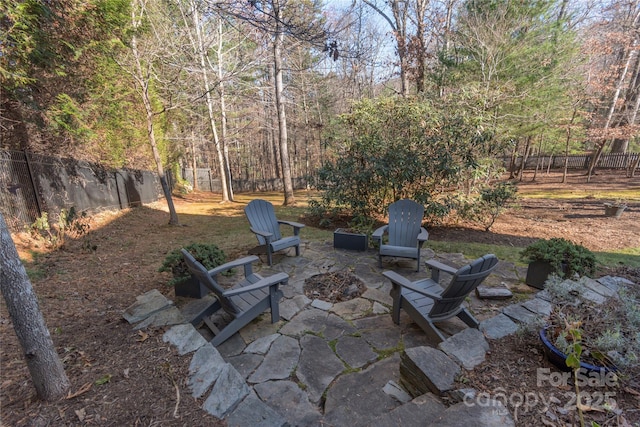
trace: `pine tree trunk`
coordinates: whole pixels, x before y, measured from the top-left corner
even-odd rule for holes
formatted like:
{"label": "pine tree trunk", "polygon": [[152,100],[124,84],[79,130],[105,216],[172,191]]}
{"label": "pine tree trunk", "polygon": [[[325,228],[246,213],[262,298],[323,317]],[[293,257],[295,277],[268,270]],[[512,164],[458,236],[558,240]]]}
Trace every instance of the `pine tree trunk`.
{"label": "pine tree trunk", "polygon": [[283,43],[284,33],[280,27],[282,20],[282,16],[278,2],[274,2],[274,9],[276,9],[276,32],[274,42],[275,95],[278,120],[280,155],[282,167],[282,175],[284,187],[284,205],[287,206],[295,205],[296,201],[295,202],[288,149],[288,142],[287,125],[283,95],[282,64],[282,55],[281,51]]}
{"label": "pine tree trunk", "polygon": [[57,353],[41,312],[38,305],[37,299],[25,269],[22,264],[2,214],[0,214],[0,289],[6,302],[7,308],[17,336],[23,350],[27,365],[38,396],[45,401],[55,401],[65,396],[70,387],[70,383]]}

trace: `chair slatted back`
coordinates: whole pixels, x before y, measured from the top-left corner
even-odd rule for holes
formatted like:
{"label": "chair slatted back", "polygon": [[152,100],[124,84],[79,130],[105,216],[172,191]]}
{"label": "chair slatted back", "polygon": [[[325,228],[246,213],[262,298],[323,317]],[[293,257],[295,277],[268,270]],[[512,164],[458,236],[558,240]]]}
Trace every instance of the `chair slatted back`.
{"label": "chair slatted back", "polygon": [[[252,228],[256,230],[273,233],[272,241],[281,240],[281,235],[280,230],[272,203],[261,199],[254,199],[244,209],[246,216]],[[257,238],[260,245],[266,244],[264,237],[257,235]]]}
{"label": "chair slatted back", "polygon": [[240,311],[230,299],[224,296],[224,290],[208,273],[207,269],[191,255],[188,251],[183,248],[181,251],[186,264],[190,272],[216,296],[224,310],[228,313],[234,316],[240,312]]}
{"label": "chair slatted back", "polygon": [[436,301],[430,312],[430,317],[435,318],[440,318],[450,316],[452,312],[457,311],[467,296],[477,288],[482,282],[497,266],[498,260],[496,256],[492,254],[487,254],[460,268],[453,276],[450,283],[441,295],[441,300]]}
{"label": "chair slatted back", "polygon": [[389,205],[388,210],[389,221],[388,224],[388,236],[389,240],[388,244],[393,246],[416,247],[417,237],[421,230],[422,222],[424,215],[424,206],[410,199],[401,199]]}

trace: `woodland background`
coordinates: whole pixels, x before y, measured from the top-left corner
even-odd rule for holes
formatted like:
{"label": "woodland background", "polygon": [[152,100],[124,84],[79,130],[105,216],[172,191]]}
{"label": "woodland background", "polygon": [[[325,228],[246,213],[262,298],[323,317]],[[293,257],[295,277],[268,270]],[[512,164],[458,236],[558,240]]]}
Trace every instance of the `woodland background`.
{"label": "woodland background", "polygon": [[323,1],[312,0],[218,1],[196,0],[130,0],[48,1],[26,0],[1,3],[0,73],[2,77],[0,104],[1,148],[77,158],[116,168],[156,169],[161,177],[165,169],[211,168],[222,178],[224,200],[233,199],[232,179],[285,179],[285,205],[291,177],[311,177],[320,166],[342,156],[353,137],[366,129],[344,127],[354,123],[353,107],[374,117],[389,106],[383,101],[366,104],[367,99],[396,98],[428,103],[439,112],[438,122],[465,117],[489,135],[483,155],[529,156],[536,153],[637,152],[640,76],[640,6],[638,0],[525,0],[386,0]]}

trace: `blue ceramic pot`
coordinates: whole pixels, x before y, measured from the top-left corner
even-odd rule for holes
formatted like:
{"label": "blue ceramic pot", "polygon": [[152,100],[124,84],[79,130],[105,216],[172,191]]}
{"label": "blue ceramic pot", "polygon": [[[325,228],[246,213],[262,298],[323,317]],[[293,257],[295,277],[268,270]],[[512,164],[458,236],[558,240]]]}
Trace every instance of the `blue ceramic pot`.
{"label": "blue ceramic pot", "polygon": [[[566,364],[566,360],[567,356],[557,348],[553,344],[546,336],[546,329],[542,328],[539,332],[539,336],[543,344],[545,353],[549,361],[558,368],[564,371],[572,371]],[[582,362],[579,365],[588,372],[594,372],[605,373],[618,371],[615,366],[598,366]]]}

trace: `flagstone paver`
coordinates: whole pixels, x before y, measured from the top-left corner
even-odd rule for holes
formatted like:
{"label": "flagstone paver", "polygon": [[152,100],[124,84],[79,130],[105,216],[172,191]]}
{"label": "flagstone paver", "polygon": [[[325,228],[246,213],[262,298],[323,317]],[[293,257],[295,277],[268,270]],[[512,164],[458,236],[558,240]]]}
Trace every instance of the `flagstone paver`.
{"label": "flagstone paver", "polygon": [[189,370],[190,376],[188,380],[188,385],[192,392],[193,397],[198,398],[204,395],[218,378],[225,363],[225,361],[214,346],[208,343],[197,350],[192,359]]}
{"label": "flagstone paver", "polygon": [[311,402],[318,404],[328,385],[345,369],[344,365],[324,339],[313,335],[305,335],[300,339],[300,343],[302,350],[296,370],[296,376],[307,388],[307,393]]}
{"label": "flagstone paver", "polygon": [[507,316],[501,313],[500,314],[480,322],[480,330],[490,339],[499,339],[515,333],[518,329],[518,325]]}
{"label": "flagstone paver", "polygon": [[157,289],[153,289],[137,297],[136,298],[136,302],[126,309],[122,316],[130,323],[137,323],[162,310],[164,310],[173,305],[173,302],[160,293]]}
{"label": "flagstone paver", "polygon": [[522,303],[522,306],[535,314],[545,317],[551,315],[552,305],[550,302],[540,298],[534,298],[529,300]]}
{"label": "flagstone paver", "polygon": [[336,343],[336,352],[339,357],[352,368],[360,368],[375,361],[378,356],[372,349],[370,345],[361,337],[343,336],[338,339]]}
{"label": "flagstone paver", "polygon": [[[273,266],[255,266],[265,276],[282,271],[290,275],[289,284],[283,287],[284,299],[280,305],[281,321],[273,325],[267,312],[217,348],[209,345],[207,331],[197,329],[189,323],[211,302],[211,297],[193,301],[180,309],[185,323],[176,312],[174,303],[155,290],[142,294],[122,315],[137,329],[168,327],[162,338],[175,346],[180,355],[192,353],[187,384],[194,398],[205,398],[202,408],[210,415],[225,420],[229,426],[310,426],[323,425],[355,427],[360,426],[456,426],[461,425],[514,426],[513,418],[499,401],[474,405],[475,390],[454,390],[455,378],[462,368],[471,369],[483,360],[488,345],[485,339],[499,339],[515,332],[519,323],[532,323],[550,311],[546,290],[532,295],[529,300],[504,307],[501,312],[494,308],[484,311],[492,314],[481,321],[480,330],[470,329],[456,319],[440,323],[442,332],[451,336],[436,349],[423,332],[403,312],[399,326],[394,324],[388,311],[393,299],[389,296],[390,285],[380,273],[375,251],[347,252],[333,249],[330,243],[303,242],[302,256],[279,256]],[[315,275],[349,268],[368,287],[360,298],[336,304],[314,303],[303,294],[304,280]],[[501,261],[487,284],[507,289],[519,283],[527,270]],[[607,276],[588,283],[585,290],[592,301],[600,302],[616,293],[625,279]],[[383,269],[396,268],[411,280],[429,276],[429,271],[414,272],[414,265],[390,259]],[[422,258],[435,257],[442,262],[457,267],[469,262],[462,254],[438,254],[426,249]],[[434,394],[442,395],[459,402],[448,407]],[[319,405],[323,395],[325,399],[323,411]]]}
{"label": "flagstone paver", "polygon": [[520,323],[527,324],[535,322],[539,317],[538,315],[524,307],[520,304],[511,304],[511,305],[504,307],[502,311],[507,316]]}
{"label": "flagstone paver", "polygon": [[467,328],[459,333],[448,338],[439,344],[438,348],[454,359],[458,364],[462,365],[465,369],[470,370],[477,365],[481,363],[485,360],[486,352],[489,351],[489,345],[484,336],[479,330],[472,328]]}
{"label": "flagstone paver", "polygon": [[291,381],[285,380],[259,384],[254,387],[257,394],[263,401],[280,413],[287,419],[290,425],[299,426],[309,426],[320,425],[320,421],[322,416],[318,407],[310,402],[308,394],[299,387],[299,385]]}
{"label": "flagstone paver", "polygon": [[363,371],[350,373],[340,376],[328,391],[326,399],[324,419],[327,425],[336,426],[361,426],[372,425],[371,420],[401,405],[398,400],[384,392],[384,388],[389,380],[399,382],[398,373],[399,358],[397,354],[372,365]]}
{"label": "flagstone paver", "polygon": [[229,363],[225,363],[215,383],[211,392],[203,405],[203,409],[215,417],[222,419],[240,403],[251,391],[244,379]]}
{"label": "flagstone paver", "polygon": [[249,378],[249,382],[254,383],[259,383],[271,380],[285,379],[289,377],[298,363],[300,351],[300,345],[296,339],[281,334],[273,343],[271,347],[273,351],[269,351],[262,362],[256,370]]}

